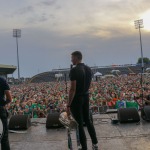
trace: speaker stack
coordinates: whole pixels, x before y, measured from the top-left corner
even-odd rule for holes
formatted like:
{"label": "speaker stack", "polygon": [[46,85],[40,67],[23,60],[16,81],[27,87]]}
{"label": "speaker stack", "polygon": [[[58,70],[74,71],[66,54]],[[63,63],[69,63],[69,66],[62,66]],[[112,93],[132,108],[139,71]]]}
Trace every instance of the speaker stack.
{"label": "speaker stack", "polygon": [[140,122],[140,117],[137,109],[135,108],[119,108],[118,111],[118,119],[120,123],[129,123],[136,122]]}
{"label": "speaker stack", "polygon": [[141,116],[143,120],[150,122],[150,106],[144,106],[144,107],[141,111]]}
{"label": "speaker stack", "polygon": [[11,117],[9,123],[9,130],[27,130],[31,125],[31,120],[29,115],[15,115]]}
{"label": "speaker stack", "polygon": [[60,113],[56,112],[54,113],[52,113],[48,114],[46,122],[46,128],[49,129],[54,128],[58,128],[63,127],[63,126],[59,120]]}

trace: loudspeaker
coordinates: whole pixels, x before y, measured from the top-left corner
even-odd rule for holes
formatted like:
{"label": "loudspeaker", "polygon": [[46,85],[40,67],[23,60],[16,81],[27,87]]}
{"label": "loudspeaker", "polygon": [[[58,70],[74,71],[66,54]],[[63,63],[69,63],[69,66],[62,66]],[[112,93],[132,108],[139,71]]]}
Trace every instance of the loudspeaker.
{"label": "loudspeaker", "polygon": [[150,106],[144,106],[143,110],[142,108],[141,111],[141,115],[142,119],[146,121],[150,121]]}
{"label": "loudspeaker", "polygon": [[9,130],[24,130],[28,129],[31,125],[31,120],[29,115],[15,115],[11,117],[9,123]]}
{"label": "loudspeaker", "polygon": [[138,112],[136,108],[119,108],[118,111],[118,119],[120,123],[124,123],[139,122],[140,121],[140,117]]}
{"label": "loudspeaker", "polygon": [[58,128],[63,127],[63,126],[59,120],[60,113],[56,112],[54,113],[52,113],[48,114],[46,122],[46,127],[47,129],[54,128]]}

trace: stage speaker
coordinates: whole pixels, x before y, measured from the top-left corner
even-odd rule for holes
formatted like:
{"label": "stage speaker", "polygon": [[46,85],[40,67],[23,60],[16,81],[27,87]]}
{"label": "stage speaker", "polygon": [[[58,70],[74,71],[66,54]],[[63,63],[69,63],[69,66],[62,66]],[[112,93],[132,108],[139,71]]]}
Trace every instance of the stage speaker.
{"label": "stage speaker", "polygon": [[136,108],[119,108],[118,111],[118,119],[120,123],[124,123],[139,122],[140,121],[140,117],[138,112]]}
{"label": "stage speaker", "polygon": [[15,115],[11,117],[9,123],[9,130],[27,130],[31,125],[31,120],[29,115]]}
{"label": "stage speaker", "polygon": [[48,114],[46,122],[46,127],[47,129],[54,128],[58,128],[63,127],[63,126],[59,120],[60,113],[56,112],[54,113],[52,113]]}
{"label": "stage speaker", "polygon": [[143,110],[142,108],[141,111],[141,115],[142,119],[146,121],[150,121],[150,106],[144,106]]}

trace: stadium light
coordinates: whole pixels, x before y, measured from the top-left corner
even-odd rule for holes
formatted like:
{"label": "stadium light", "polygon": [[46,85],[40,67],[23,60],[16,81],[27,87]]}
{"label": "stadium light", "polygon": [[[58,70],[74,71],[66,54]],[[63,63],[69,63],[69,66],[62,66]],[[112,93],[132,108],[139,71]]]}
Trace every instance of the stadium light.
{"label": "stadium light", "polygon": [[143,19],[139,19],[141,20],[135,20],[134,22],[135,26],[136,27],[134,28],[139,30],[140,40],[141,54],[141,58],[142,64],[141,62],[142,68],[142,73],[144,73],[144,66],[143,57],[143,53],[142,40],[141,32],[141,28],[144,28],[143,21]]}
{"label": "stadium light", "polygon": [[143,55],[142,41],[141,30],[141,28],[144,28],[143,21],[143,19],[138,19],[140,20],[135,20],[134,22],[135,26],[136,27],[134,28],[139,30],[140,40],[141,54],[141,62],[142,60],[141,65],[141,72],[142,70],[141,77],[141,86],[142,100],[142,104],[144,107],[144,99],[143,95],[144,97],[143,93],[144,95],[143,90],[143,78],[144,68]]}
{"label": "stadium light", "polygon": [[18,45],[18,38],[22,37],[21,36],[21,29],[13,29],[13,37],[17,38],[16,39],[17,49],[17,57],[18,71],[18,79],[20,82],[20,72],[19,59]]}

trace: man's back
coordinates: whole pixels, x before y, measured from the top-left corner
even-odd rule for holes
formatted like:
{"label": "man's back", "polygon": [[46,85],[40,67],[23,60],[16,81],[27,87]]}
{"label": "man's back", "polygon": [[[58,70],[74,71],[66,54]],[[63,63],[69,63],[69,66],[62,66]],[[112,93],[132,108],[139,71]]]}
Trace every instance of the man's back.
{"label": "man's back", "polygon": [[85,73],[85,93],[88,93],[91,83],[92,77],[92,72],[90,68],[91,67],[89,67],[85,65],[84,69],[85,68],[86,75]]}
{"label": "man's back", "polygon": [[90,68],[82,63],[79,64],[70,71],[70,79],[71,81],[76,80],[76,94],[74,95],[82,95],[87,94],[89,89],[92,77],[92,73]]}

